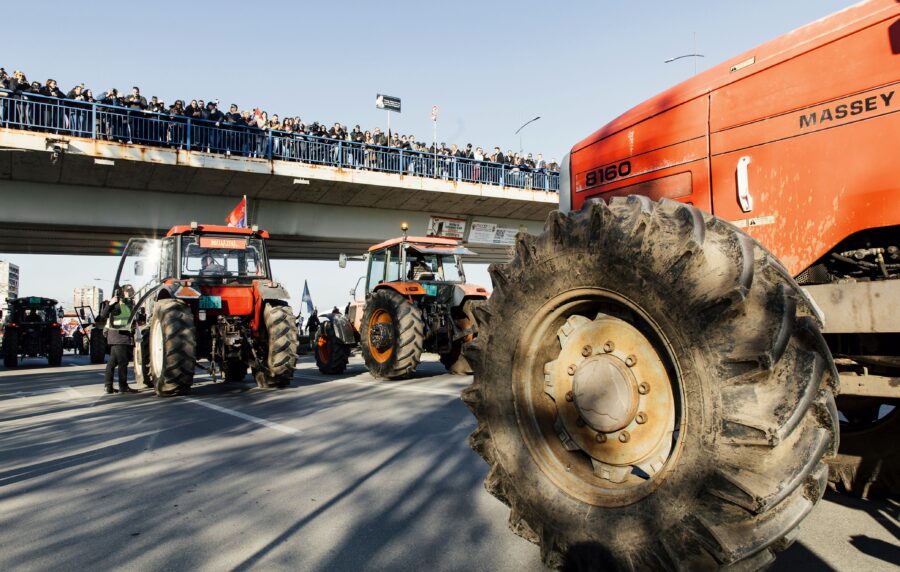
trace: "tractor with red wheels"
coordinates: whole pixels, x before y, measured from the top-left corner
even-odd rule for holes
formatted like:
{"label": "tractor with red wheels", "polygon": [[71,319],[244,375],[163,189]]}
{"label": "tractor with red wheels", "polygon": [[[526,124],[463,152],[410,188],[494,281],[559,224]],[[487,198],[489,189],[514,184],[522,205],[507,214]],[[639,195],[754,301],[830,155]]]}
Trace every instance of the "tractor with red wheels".
{"label": "tractor with red wheels", "polygon": [[900,2],[881,0],[860,3],[728,60],[640,104],[575,144],[562,163],[559,211],[550,214],[541,236],[519,233],[511,263],[491,267],[494,291],[478,322],[479,336],[464,349],[476,375],[462,397],[479,421],[469,443],[491,465],[484,486],[510,507],[510,528],[539,545],[547,565],[583,570],[752,570],[764,568],[797,538],[798,527],[830,486],[861,497],[900,494],[900,161]]}
{"label": "tractor with red wheels", "polygon": [[[347,365],[351,349],[358,344],[369,372],[378,379],[398,379],[414,374],[424,352],[437,353],[448,371],[455,374],[471,373],[471,368],[461,352],[463,344],[472,340],[477,333],[475,326],[475,310],[487,300],[489,293],[485,287],[466,283],[462,257],[474,254],[455,239],[431,237],[412,237],[404,235],[370,247],[364,258],[367,262],[364,299],[351,301],[346,315],[326,314],[313,340],[317,365],[321,372],[331,374],[343,372]],[[340,265],[345,266],[346,257],[342,257]],[[350,293],[356,298],[356,288]]]}
{"label": "tractor with red wheels", "polygon": [[286,290],[273,279],[266,248],[267,232],[252,228],[240,228],[192,223],[173,227],[163,239],[135,238],[128,241],[121,258],[114,287],[119,296],[131,286],[135,295],[124,303],[126,316],[108,320],[106,327],[120,327],[133,334],[135,343],[134,360],[136,381],[154,389],[160,397],[189,393],[199,359],[209,360],[207,370],[215,381],[221,377],[226,383],[244,380],[249,368],[260,388],[284,387],[290,384],[296,361],[298,334]]}

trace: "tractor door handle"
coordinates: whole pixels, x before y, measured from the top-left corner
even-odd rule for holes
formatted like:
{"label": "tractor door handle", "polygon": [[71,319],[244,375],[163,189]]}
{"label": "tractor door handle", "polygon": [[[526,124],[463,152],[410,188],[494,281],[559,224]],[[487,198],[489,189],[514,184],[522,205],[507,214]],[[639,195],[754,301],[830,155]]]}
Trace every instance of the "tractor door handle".
{"label": "tractor door handle", "polygon": [[748,166],[751,161],[750,156],[744,156],[739,158],[737,165],[736,172],[738,198],[740,206],[743,212],[750,212],[753,208],[753,199],[749,189]]}

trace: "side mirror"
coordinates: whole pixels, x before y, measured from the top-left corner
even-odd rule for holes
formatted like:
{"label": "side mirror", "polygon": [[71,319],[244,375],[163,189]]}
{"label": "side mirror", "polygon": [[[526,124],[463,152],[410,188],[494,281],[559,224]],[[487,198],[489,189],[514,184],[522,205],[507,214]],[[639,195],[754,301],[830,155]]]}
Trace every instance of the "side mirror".
{"label": "side mirror", "polygon": [[339,267],[343,269],[344,268],[346,268],[347,264],[347,255],[343,253],[342,253],[340,254],[339,255]]}
{"label": "side mirror", "polygon": [[139,260],[137,260],[134,264],[134,272],[135,276],[142,276],[143,274],[144,268],[143,261]]}
{"label": "side mirror", "polygon": [[355,287],[351,289],[350,289],[349,293],[351,297],[355,297],[356,293],[356,287]]}
{"label": "side mirror", "polygon": [[64,318],[65,316],[64,310],[60,307],[57,310],[57,316],[60,318]]}

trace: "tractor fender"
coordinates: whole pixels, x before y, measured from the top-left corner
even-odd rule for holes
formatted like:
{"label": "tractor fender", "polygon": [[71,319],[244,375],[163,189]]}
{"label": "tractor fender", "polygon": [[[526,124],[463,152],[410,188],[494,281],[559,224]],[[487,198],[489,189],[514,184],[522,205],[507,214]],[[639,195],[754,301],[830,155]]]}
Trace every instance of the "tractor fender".
{"label": "tractor fender", "polygon": [[410,296],[425,295],[426,293],[424,288],[420,283],[412,281],[406,281],[402,282],[383,282],[377,285],[373,290],[374,291],[385,289],[390,289],[395,291],[405,297],[409,298]]}
{"label": "tractor fender", "polygon": [[466,298],[483,299],[487,299],[491,293],[484,287],[471,284],[459,284],[454,289],[452,303],[454,307],[460,306]]}
{"label": "tractor fender", "polygon": [[352,345],[356,343],[355,332],[353,326],[347,317],[341,314],[328,314],[326,317],[331,321],[334,332],[337,338],[345,345]]}
{"label": "tractor fender", "polygon": [[269,283],[267,282],[258,281],[254,283],[259,294],[259,298],[264,301],[287,300],[291,297],[288,292],[281,284],[274,282]]}

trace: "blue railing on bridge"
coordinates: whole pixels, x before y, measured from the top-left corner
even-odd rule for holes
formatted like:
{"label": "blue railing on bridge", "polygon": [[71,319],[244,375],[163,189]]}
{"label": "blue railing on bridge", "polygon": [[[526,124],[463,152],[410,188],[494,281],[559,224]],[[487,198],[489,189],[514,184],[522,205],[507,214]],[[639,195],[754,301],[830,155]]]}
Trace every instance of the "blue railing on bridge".
{"label": "blue railing on bridge", "polygon": [[424,152],[312,136],[304,134],[270,130],[224,122],[214,122],[123,107],[0,90],[0,127],[54,133],[131,144],[140,144],[272,160],[278,160],[459,181],[533,190],[559,191],[559,172],[535,169]]}

